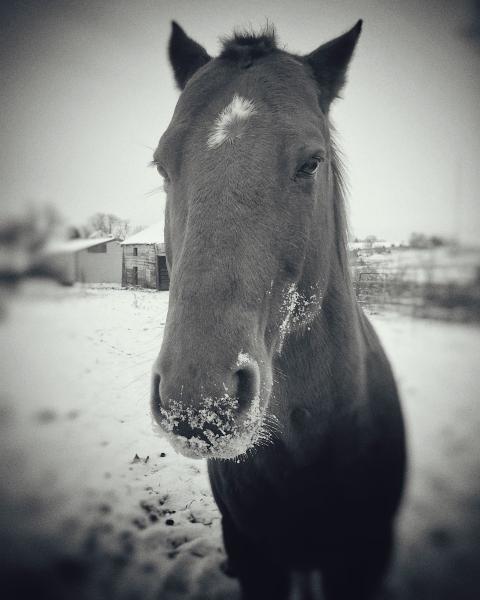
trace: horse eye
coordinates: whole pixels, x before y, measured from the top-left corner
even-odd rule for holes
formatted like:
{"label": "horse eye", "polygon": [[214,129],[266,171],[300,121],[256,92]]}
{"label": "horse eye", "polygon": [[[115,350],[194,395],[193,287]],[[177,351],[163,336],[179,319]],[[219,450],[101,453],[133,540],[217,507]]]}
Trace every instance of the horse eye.
{"label": "horse eye", "polygon": [[164,180],[169,181],[169,178],[167,173],[165,169],[160,164],[156,164],[156,166],[158,173],[162,176]]}
{"label": "horse eye", "polygon": [[156,167],[158,172],[161,176],[163,179],[163,188],[166,193],[170,184],[170,179],[167,172],[166,171],[160,164],[156,164]]}
{"label": "horse eye", "polygon": [[297,175],[307,177],[315,175],[319,167],[320,163],[324,161],[323,157],[312,157],[302,165],[300,169],[298,170]]}

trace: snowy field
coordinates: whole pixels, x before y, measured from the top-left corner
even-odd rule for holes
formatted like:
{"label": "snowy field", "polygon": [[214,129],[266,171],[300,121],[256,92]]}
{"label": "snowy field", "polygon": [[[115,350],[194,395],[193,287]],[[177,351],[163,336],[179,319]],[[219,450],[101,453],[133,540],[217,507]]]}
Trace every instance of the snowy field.
{"label": "snowy field", "polygon": [[[211,496],[204,463],[179,457],[152,430],[148,404],[150,367],[161,343],[169,293],[99,288],[61,288],[50,284],[28,283],[8,303],[1,327],[0,463],[0,501],[1,587],[4,598],[158,600],[235,600],[239,597],[236,581],[224,576],[219,566],[224,557],[218,512]],[[388,314],[371,316],[393,364],[401,390],[408,427],[410,450],[409,486],[399,521],[397,552],[383,597],[402,600],[471,600],[480,598],[480,327],[407,318]],[[295,518],[294,508],[284,519]]]}

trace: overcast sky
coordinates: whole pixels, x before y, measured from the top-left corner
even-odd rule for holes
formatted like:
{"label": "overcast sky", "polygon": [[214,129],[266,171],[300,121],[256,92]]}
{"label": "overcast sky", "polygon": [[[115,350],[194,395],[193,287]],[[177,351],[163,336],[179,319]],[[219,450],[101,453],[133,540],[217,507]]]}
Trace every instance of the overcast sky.
{"label": "overcast sky", "polygon": [[364,18],[364,28],[343,95],[332,110],[346,162],[350,187],[350,224],[355,235],[375,234],[390,239],[406,239],[412,230],[459,236],[466,241],[480,241],[480,108],[480,48],[463,34],[472,15],[470,1],[364,1],[360,0],[232,1],[47,1],[2,3],[1,18],[5,31],[1,33],[2,59],[0,189],[3,214],[24,205],[26,201],[50,200],[56,204],[68,221],[79,224],[95,211],[113,212],[138,224],[149,225],[160,218],[164,202],[158,174],[147,166],[162,131],[167,127],[178,96],[165,53],[172,17],[213,56],[219,50],[218,37],[239,25],[262,26],[267,18],[275,24],[280,42],[293,52],[306,53],[352,26],[360,18]]}

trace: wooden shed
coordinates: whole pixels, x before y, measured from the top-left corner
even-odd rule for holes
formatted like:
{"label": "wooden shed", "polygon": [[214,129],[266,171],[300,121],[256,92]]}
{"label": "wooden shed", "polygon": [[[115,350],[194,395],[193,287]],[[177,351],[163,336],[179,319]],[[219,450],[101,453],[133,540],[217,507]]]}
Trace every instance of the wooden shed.
{"label": "wooden shed", "polygon": [[50,242],[43,251],[41,260],[55,272],[63,283],[71,284],[75,282],[90,283],[107,283],[120,284],[122,271],[122,251],[119,240],[110,237],[96,238],[64,240],[55,240]]}
{"label": "wooden shed", "polygon": [[166,261],[164,237],[164,225],[163,221],[153,225],[126,239],[122,242],[123,253],[122,286],[137,286],[161,290],[169,290],[169,278]]}

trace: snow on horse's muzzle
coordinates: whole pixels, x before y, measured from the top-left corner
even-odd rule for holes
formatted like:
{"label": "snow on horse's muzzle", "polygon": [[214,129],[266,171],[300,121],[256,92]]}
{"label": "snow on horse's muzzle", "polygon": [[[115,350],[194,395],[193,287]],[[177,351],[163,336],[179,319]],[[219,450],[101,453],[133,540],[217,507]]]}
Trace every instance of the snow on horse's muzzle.
{"label": "snow on horse's muzzle", "polygon": [[[198,382],[195,392],[191,381],[175,386],[169,386],[160,375],[158,365],[154,367],[152,380],[151,408],[154,419],[169,439],[176,450],[188,456],[203,457],[207,456],[229,458],[242,454],[249,446],[253,445],[262,421],[262,412],[260,406],[260,372],[257,362],[251,358],[239,357],[234,370],[222,377],[208,378],[208,392],[205,384]],[[178,377],[173,381],[182,381]]]}
{"label": "snow on horse's muzzle", "polygon": [[240,360],[226,382],[224,377],[214,387],[210,381],[209,392],[205,392],[205,386],[199,385],[201,392],[194,395],[186,393],[185,386],[172,390],[165,383],[155,367],[152,379],[152,393],[151,404],[153,417],[176,450],[181,453],[192,458],[233,458],[244,453],[257,442],[260,437],[264,412],[260,395],[260,372],[257,362],[250,358],[247,360]]}

